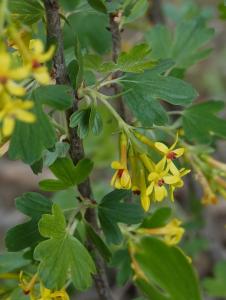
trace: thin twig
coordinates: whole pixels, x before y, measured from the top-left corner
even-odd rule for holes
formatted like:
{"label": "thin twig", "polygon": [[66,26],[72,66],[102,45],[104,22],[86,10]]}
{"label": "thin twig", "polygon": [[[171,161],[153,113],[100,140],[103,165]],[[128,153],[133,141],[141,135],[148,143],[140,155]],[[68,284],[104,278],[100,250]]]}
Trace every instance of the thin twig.
{"label": "thin twig", "polygon": [[[110,27],[109,27],[112,37],[112,58],[115,63],[116,63],[119,55],[121,51],[121,31],[119,26],[120,22],[121,12],[114,12],[109,14],[109,23]],[[124,104],[121,96],[120,95],[117,99],[117,108],[118,112],[125,122],[130,123],[130,118]],[[112,86],[114,90],[114,94],[120,94],[122,91],[121,87],[116,83],[112,85]],[[114,79],[116,79],[122,76],[122,72],[118,71],[120,72],[115,72],[113,75]],[[108,0],[108,2],[112,2],[112,0]]]}
{"label": "thin twig", "polygon": [[[70,79],[69,79],[65,62],[63,44],[63,40],[60,21],[59,9],[58,0],[44,0],[47,22],[47,35],[48,43],[55,43],[57,47],[53,60],[53,76],[56,80],[56,84],[62,84],[71,85]],[[100,300],[113,300],[107,279],[104,262],[96,250],[94,245],[89,241],[89,246],[92,251],[96,266],[97,272],[94,276],[94,280],[97,292]],[[69,127],[69,120],[72,113],[78,110],[78,98],[76,92],[73,91],[72,94],[74,100],[73,105],[71,109],[67,110],[66,115],[68,127],[70,143],[70,155],[74,164],[76,165],[78,161],[84,157],[84,153],[83,144],[81,140],[78,136],[76,130]],[[78,186],[78,189],[82,196],[82,197],[90,199],[92,198],[92,191],[89,179],[86,180],[86,181]],[[87,220],[97,231],[98,227],[95,210],[93,209],[88,209],[86,216]]]}

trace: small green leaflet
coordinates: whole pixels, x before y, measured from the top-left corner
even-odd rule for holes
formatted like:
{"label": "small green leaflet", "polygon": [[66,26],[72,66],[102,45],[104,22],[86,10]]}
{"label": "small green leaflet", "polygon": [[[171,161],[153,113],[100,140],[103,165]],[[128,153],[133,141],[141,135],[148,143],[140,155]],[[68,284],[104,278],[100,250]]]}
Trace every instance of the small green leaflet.
{"label": "small green leaflet", "polygon": [[161,75],[174,65],[171,60],[163,60],[153,68],[141,74],[129,74],[121,80],[122,83],[126,92],[123,98],[133,113],[142,124],[144,126],[151,127],[153,124],[162,125],[168,122],[168,116],[164,109],[161,105],[159,100],[164,100],[174,105],[181,105],[185,106],[191,103],[197,96],[197,92],[187,83],[177,78]]}
{"label": "small green leaflet", "polygon": [[30,220],[22,224],[17,225],[9,230],[6,235],[5,241],[7,249],[10,251],[18,251],[30,247],[34,247],[42,238],[39,233],[38,228],[38,222],[41,217],[43,213],[49,213],[51,210],[52,204],[50,200],[41,195],[37,193],[25,193],[24,195],[16,199],[16,207],[18,210],[31,218]]}
{"label": "small green leaflet", "polygon": [[124,4],[124,13],[125,17],[123,19],[123,24],[125,24],[130,23],[143,16],[147,12],[148,6],[149,5],[148,0],[136,0],[134,1],[125,1],[123,2],[127,5],[125,6]]}
{"label": "small green leaflet", "polygon": [[146,33],[146,40],[149,44],[152,49],[151,57],[154,59],[165,59],[172,58],[176,63],[175,67],[186,68],[192,65],[198,61],[206,57],[210,53],[211,49],[207,49],[205,48],[200,50],[201,47],[207,43],[214,34],[214,30],[206,27],[205,20],[201,17],[194,20],[190,21],[184,21],[179,23],[176,28],[175,33],[172,35],[168,28],[163,25],[154,26],[151,30]]}
{"label": "small green leaflet", "polygon": [[134,224],[140,223],[144,215],[142,210],[139,204],[127,203],[122,202],[121,200],[129,196],[131,194],[126,190],[116,190],[104,196],[98,207],[98,216],[104,233],[106,238],[107,242],[117,244],[121,242],[122,238],[122,234],[118,225],[118,223]]}
{"label": "small green leaflet", "polygon": [[137,266],[147,279],[144,283],[145,287],[139,284],[139,278],[137,283],[140,288],[147,296],[153,300],[201,300],[201,297],[198,284],[197,277],[191,265],[186,257],[179,248],[167,245],[161,240],[151,237],[145,237],[134,243],[134,252],[135,250],[134,259],[136,260]]}
{"label": "small green leaflet", "polygon": [[42,236],[49,239],[42,242],[35,248],[34,254],[34,258],[41,262],[38,269],[39,275],[46,287],[50,289],[59,290],[63,288],[67,280],[69,275],[76,289],[80,290],[84,290],[91,286],[92,282],[92,274],[96,272],[94,263],[86,248],[74,237],[67,232],[65,218],[59,206],[54,203],[52,210],[52,215],[43,215],[39,223],[39,229]]}
{"label": "small green leaflet", "polygon": [[63,190],[68,188],[79,184],[86,180],[93,168],[93,162],[88,159],[83,159],[78,162],[76,166],[75,167],[71,159],[64,157],[66,158],[58,158],[50,167],[51,172],[58,178],[56,179],[49,179],[43,180],[39,182],[39,185],[42,190],[48,191],[52,191]]}
{"label": "small green leaflet", "polygon": [[9,151],[9,158],[15,160],[20,159],[24,162],[31,165],[40,160],[45,149],[49,149],[53,148],[56,142],[56,134],[54,128],[50,122],[49,118],[43,110],[41,104],[38,99],[35,92],[32,95],[35,106],[34,104],[33,112],[36,116],[36,120],[34,123],[30,124],[17,121],[15,129],[11,139]]}
{"label": "small green leaflet", "polygon": [[150,55],[151,51],[150,47],[146,44],[135,45],[131,50],[127,51],[129,52],[124,52],[120,53],[117,61],[115,64],[112,62],[103,62],[101,57],[97,55],[86,55],[84,59],[85,63],[85,67],[90,70],[104,73],[109,72],[117,71],[133,73],[141,73],[148,69],[152,68],[156,63],[156,62],[150,59]]}
{"label": "small green leaflet", "polygon": [[87,0],[91,7],[98,11],[102,13],[105,13],[106,15],[107,11],[105,4],[100,0]]}
{"label": "small green leaflet", "polygon": [[226,296],[226,288],[225,284],[226,270],[226,261],[219,261],[214,268],[214,277],[205,278],[203,282],[203,286],[209,296],[216,297],[220,297],[225,298]]}
{"label": "small green leaflet", "polygon": [[108,16],[102,13],[99,13],[95,10],[90,7],[88,9],[71,14],[67,19],[71,26],[67,24],[64,25],[63,33],[64,37],[65,48],[74,47],[74,38],[76,34],[81,44],[81,48],[94,51],[96,53],[102,54],[110,52],[112,42],[111,39],[111,34],[106,28],[109,22]]}
{"label": "small green leaflet", "polygon": [[123,72],[140,73],[142,73],[144,70],[152,68],[155,64],[150,58],[151,49],[150,48],[147,44],[141,44],[132,48],[128,53],[122,52],[119,56],[117,61],[116,68],[117,69]]}
{"label": "small green leaflet", "polygon": [[18,252],[8,252],[1,254],[0,255],[0,274],[2,273],[6,273],[11,272],[15,270],[20,269],[30,263],[30,260],[24,258],[24,254],[26,254],[22,251]]}
{"label": "small green leaflet", "polygon": [[44,17],[44,10],[42,5],[41,5],[39,0],[22,0],[24,1],[18,0],[10,0],[8,6],[9,4],[9,9],[11,13],[11,16],[15,22],[21,22],[27,25],[31,25],[37,22],[43,17]]}
{"label": "small green leaflet", "polygon": [[45,86],[41,86],[34,90],[38,103],[46,104],[58,110],[65,110],[71,107],[72,105],[73,99],[72,95],[73,91],[72,90],[69,86],[65,85],[49,85]]}
{"label": "small green leaflet", "polygon": [[226,121],[216,115],[224,108],[224,103],[221,101],[208,101],[203,103],[194,105],[186,109],[183,113],[183,129],[184,127],[186,137],[189,141],[203,143],[210,143],[214,134],[218,137],[226,139]]}
{"label": "small green leaflet", "polygon": [[70,127],[74,128],[77,127],[77,132],[80,138],[84,139],[88,134],[90,130],[96,136],[100,134],[103,128],[103,123],[102,118],[100,114],[93,105],[92,107],[87,107],[89,108],[79,110],[73,113],[70,118]]}

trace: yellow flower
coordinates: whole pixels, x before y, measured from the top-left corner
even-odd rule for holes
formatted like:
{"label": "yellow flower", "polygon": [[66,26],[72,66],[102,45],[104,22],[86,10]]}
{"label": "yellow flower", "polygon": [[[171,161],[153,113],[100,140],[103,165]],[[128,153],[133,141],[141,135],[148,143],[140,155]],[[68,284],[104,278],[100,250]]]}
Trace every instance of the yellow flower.
{"label": "yellow flower", "polygon": [[13,68],[12,65],[12,60],[10,54],[4,51],[1,51],[0,54],[0,93],[4,91],[4,90],[13,95],[19,96],[23,96],[26,92],[25,88],[15,83],[15,80],[22,80],[26,78],[29,74],[29,69],[27,66],[23,67]]}
{"label": "yellow flower", "polygon": [[178,244],[181,240],[185,231],[184,228],[181,227],[182,222],[178,219],[175,218],[165,226],[164,227],[154,228],[143,228],[138,230],[138,232],[142,234],[155,235],[159,235],[164,237],[165,242],[169,245],[174,245]]}
{"label": "yellow flower", "polygon": [[180,148],[174,149],[175,148],[178,141],[178,133],[177,133],[175,141],[171,147],[168,147],[164,144],[159,142],[155,142],[155,148],[162,153],[163,153],[167,160],[167,162],[170,166],[173,165],[172,161],[178,158],[183,155],[185,150],[184,148]]}
{"label": "yellow flower", "polygon": [[130,189],[132,184],[131,182],[131,178],[127,167],[127,138],[125,134],[123,132],[120,136],[120,161],[113,161],[111,165],[112,168],[116,170],[116,171],[113,176],[111,181],[111,185],[115,187],[117,189]]}
{"label": "yellow flower", "polygon": [[13,131],[15,126],[16,120],[19,120],[24,122],[31,123],[35,121],[35,115],[32,113],[27,111],[33,107],[33,102],[28,100],[24,101],[19,99],[13,99],[7,94],[5,93],[0,95],[0,121],[2,124],[2,135],[6,137],[11,135]]}
{"label": "yellow flower", "polygon": [[148,179],[151,183],[147,189],[147,194],[148,196],[152,194],[155,201],[161,201],[166,197],[168,193],[165,184],[170,185],[175,184],[180,181],[180,178],[176,175],[172,175],[168,174],[169,168],[168,166],[165,170],[166,159],[164,156],[163,158],[159,163],[155,165],[155,169],[149,174]]}
{"label": "yellow flower", "polygon": [[37,300],[70,300],[70,299],[66,291],[63,289],[59,291],[52,291],[46,288],[41,284],[40,292],[42,297]]}
{"label": "yellow flower", "polygon": [[170,169],[171,169],[172,174],[179,177],[179,181],[175,183],[170,185],[170,197],[171,201],[174,201],[174,192],[176,188],[179,188],[183,187],[184,183],[182,179],[180,178],[183,177],[189,173],[190,173],[191,170],[183,168],[182,167],[179,171],[174,164],[172,164]]}
{"label": "yellow flower", "polygon": [[147,194],[147,190],[146,183],[144,168],[140,169],[140,182],[141,198],[141,202],[142,206],[145,211],[148,211],[150,206],[150,198]]}
{"label": "yellow flower", "polygon": [[130,189],[131,187],[131,178],[128,170],[126,166],[122,163],[118,161],[113,161],[111,165],[112,168],[116,170],[116,171],[113,176],[111,181],[111,185],[115,187],[117,189]]}
{"label": "yellow flower", "polygon": [[30,51],[30,58],[32,73],[35,79],[41,84],[49,84],[51,81],[47,67],[43,65],[43,63],[49,60],[50,60],[54,53],[55,49],[54,45],[50,47],[47,52],[44,52],[44,46],[41,40],[31,40],[30,43],[29,47]]}

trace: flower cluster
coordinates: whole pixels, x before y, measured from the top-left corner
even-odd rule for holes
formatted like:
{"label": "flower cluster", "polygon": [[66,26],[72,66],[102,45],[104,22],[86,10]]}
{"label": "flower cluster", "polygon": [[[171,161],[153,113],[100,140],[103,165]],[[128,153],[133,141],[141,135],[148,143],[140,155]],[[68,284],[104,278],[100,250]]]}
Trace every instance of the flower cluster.
{"label": "flower cluster", "polygon": [[0,73],[0,139],[7,139],[12,133],[14,129],[16,120],[29,123],[35,122],[35,115],[30,111],[34,104],[32,100],[24,100],[26,93],[26,88],[24,84],[32,77],[40,84],[49,84],[51,81],[47,67],[42,64],[52,57],[54,51],[54,47],[50,47],[45,53],[43,43],[39,40],[31,40],[29,47],[26,47],[23,41],[17,33],[14,33],[15,44],[13,44],[13,48],[6,49],[5,45],[1,44],[0,47],[0,66],[1,64]]}
{"label": "flower cluster", "polygon": [[183,227],[181,227],[182,222],[178,219],[174,218],[176,219],[172,219],[169,223],[162,227],[154,228],[144,228],[138,229],[138,233],[146,235],[161,236],[168,245],[174,245],[178,244],[181,240],[183,236],[185,231]]}
{"label": "flower cluster", "polygon": [[191,171],[184,168],[178,169],[174,161],[176,159],[182,156],[184,152],[184,148],[175,148],[178,142],[178,134],[176,137],[175,141],[172,146],[168,148],[165,144],[153,141],[147,137],[137,132],[134,132],[135,137],[140,142],[154,149],[161,157],[158,163],[154,161],[147,152],[142,152],[133,140],[129,139],[125,133],[121,133],[120,138],[120,157],[119,161],[112,161],[112,168],[116,170],[114,175],[111,181],[111,185],[118,189],[131,189],[136,194],[140,195],[142,207],[143,207],[145,211],[148,211],[151,201],[155,201],[160,202],[169,195],[170,199],[174,201],[174,190],[183,186],[183,182],[182,177]]}

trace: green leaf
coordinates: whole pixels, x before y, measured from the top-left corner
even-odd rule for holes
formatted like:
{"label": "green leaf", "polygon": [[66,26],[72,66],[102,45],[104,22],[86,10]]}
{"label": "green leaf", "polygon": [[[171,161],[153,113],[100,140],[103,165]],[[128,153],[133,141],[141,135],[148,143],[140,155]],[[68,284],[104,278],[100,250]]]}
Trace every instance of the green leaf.
{"label": "green leaf", "polygon": [[104,197],[101,201],[98,207],[98,214],[101,225],[107,241],[110,243],[114,243],[116,244],[120,243],[122,239],[122,235],[119,227],[117,223],[134,224],[141,222],[143,215],[143,211],[140,206],[141,205],[136,204],[128,203],[121,202],[121,200],[129,196],[131,194],[126,190],[115,190]]}
{"label": "green leaf", "polygon": [[226,139],[226,121],[216,115],[220,111],[224,109],[224,103],[220,101],[208,101],[203,103],[194,105],[186,109],[183,113],[183,127],[185,131],[186,138],[190,141],[193,141],[201,143],[210,143],[212,139],[213,135],[222,138]]}
{"label": "green leaf", "polygon": [[100,0],[87,0],[91,7],[92,7],[96,10],[102,13],[106,13],[105,14],[107,13],[106,7],[102,1]]}
{"label": "green leaf", "polygon": [[163,125],[168,121],[168,117],[164,109],[161,105],[159,100],[164,100],[175,105],[188,105],[196,98],[197,94],[195,90],[187,83],[177,78],[167,76],[162,76],[161,74],[173,66],[172,61],[167,60],[161,62],[153,68],[141,74],[130,74],[121,80],[126,92],[123,98],[133,113],[142,124],[144,126],[150,127],[154,124],[159,125]]}
{"label": "green leaf", "polygon": [[59,0],[60,6],[67,11],[71,12],[72,11],[76,9],[79,4],[80,4],[81,0],[72,0],[74,1],[70,0],[71,1],[67,0]]}
{"label": "green leaf", "polygon": [[30,263],[30,260],[26,259],[24,256],[24,252],[22,251],[20,252],[8,252],[1,254],[0,255],[0,273],[6,273],[11,272],[17,269],[20,269]]}
{"label": "green leaf", "polygon": [[177,26],[174,34],[171,33],[168,28],[163,25],[154,26],[151,30],[146,33],[146,39],[152,49],[152,59],[165,59],[169,58],[173,59],[176,63],[176,67],[186,68],[194,64],[199,60],[203,59],[210,53],[210,49],[205,49],[201,48],[210,40],[214,33],[214,30],[206,27],[205,20],[202,18],[198,18],[194,20],[180,22]]}
{"label": "green leaf", "polygon": [[153,67],[155,63],[150,58],[151,49],[150,48],[147,44],[141,44],[134,47],[128,52],[127,53],[123,52],[119,55],[116,68],[124,72],[140,73],[147,69],[149,69]]}
{"label": "green leaf", "polygon": [[88,223],[85,224],[86,228],[86,233],[89,240],[91,240],[98,250],[99,252],[106,261],[109,262],[111,258],[112,255],[111,252],[107,246],[101,238],[95,231]]}
{"label": "green leaf", "polygon": [[150,215],[149,215],[145,218],[140,226],[142,228],[150,228],[161,227],[165,226],[170,217],[172,213],[171,208],[167,207],[162,207],[158,209],[157,209]]}
{"label": "green leaf", "polygon": [[88,54],[84,56],[84,67],[89,70],[102,73],[107,73],[115,71],[117,68],[116,69],[116,64],[111,61],[105,62],[103,60],[101,56],[93,54]]}
{"label": "green leaf", "polygon": [[66,229],[66,223],[65,218],[60,208],[54,203],[52,210],[52,215],[43,215],[39,223],[39,229],[42,236],[49,239],[40,243],[35,249],[34,258],[40,262],[38,270],[40,278],[41,278],[47,288],[58,290],[63,288],[67,280],[69,275],[76,289],[83,290],[91,286],[92,282],[92,277],[91,275],[95,273],[95,266],[93,260],[84,246],[74,237],[69,234]]}
{"label": "green leaf", "polygon": [[[148,4],[148,0],[138,0],[134,1],[129,1],[129,5],[125,8],[125,17],[123,21],[124,24],[132,22],[141,17],[145,14],[148,8],[149,2]],[[132,6],[131,4],[132,2]]]}
{"label": "green leaf", "polygon": [[92,107],[91,110],[89,124],[90,129],[91,129],[93,134],[96,135],[96,136],[100,134],[103,128],[103,123],[102,118],[100,114],[96,109],[97,108]]}
{"label": "green leaf", "polygon": [[50,192],[55,191],[59,191],[67,189],[72,186],[66,182],[63,182],[59,180],[51,179],[46,179],[39,182],[39,186],[41,190]]}
{"label": "green leaf", "polygon": [[6,246],[9,251],[19,251],[26,248],[35,246],[42,238],[39,233],[38,228],[38,222],[41,217],[43,213],[48,213],[51,211],[52,203],[48,199],[41,195],[37,193],[25,193],[24,195],[16,199],[16,207],[18,210],[31,218],[30,220],[22,224],[17,225],[9,230],[6,235],[5,242],[6,242]]}
{"label": "green leaf", "polygon": [[50,122],[48,116],[43,110],[41,104],[36,96],[36,92],[33,93],[34,105],[33,113],[36,115],[36,122],[31,124],[25,123],[18,121],[15,129],[11,139],[9,151],[9,158],[15,160],[20,159],[24,162],[31,165],[37,161],[41,159],[43,151],[51,148],[55,145],[56,139],[56,134],[54,128]]}
{"label": "green leaf", "polygon": [[50,151],[46,150],[44,154],[44,164],[45,166],[49,166],[53,164],[56,160],[57,158],[61,158],[66,157],[67,154],[69,150],[70,146],[68,143],[62,142],[57,142],[55,145],[55,149],[54,151]]}
{"label": "green leaf", "polygon": [[43,104],[46,104],[56,109],[61,110],[65,110],[71,107],[72,105],[73,99],[72,94],[72,90],[69,86],[65,85],[48,85],[46,86],[42,86],[35,89],[35,95],[39,102]]}
{"label": "green leaf", "polygon": [[76,166],[75,167],[71,159],[64,157],[66,158],[58,158],[50,167],[50,169],[55,176],[56,176],[58,180],[52,179],[43,180],[39,182],[39,185],[42,190],[49,191],[53,191],[66,189],[84,182],[89,175],[93,168],[93,162],[88,159],[83,159],[78,162]]}
{"label": "green leaf", "polygon": [[225,284],[226,268],[226,261],[221,261],[217,263],[214,268],[214,277],[205,278],[203,281],[203,286],[209,296],[216,297],[226,297],[226,288]]}
{"label": "green leaf", "polygon": [[76,13],[72,14],[68,17],[68,21],[71,26],[68,26],[66,23],[64,26],[64,36],[65,48],[74,47],[74,38],[76,34],[81,44],[81,48],[84,48],[88,50],[93,50],[98,53],[101,54],[109,52],[111,48],[111,33],[106,29],[108,25],[108,16],[101,13],[97,13],[96,11],[91,9],[83,10]]}
{"label": "green leaf", "polygon": [[16,0],[10,0],[8,6],[9,4],[9,11],[10,9],[12,19],[16,22],[21,22],[27,25],[31,25],[37,22],[43,17],[44,17],[44,10],[42,5],[41,5],[39,0],[22,0],[24,1]]}
{"label": "green leaf", "polygon": [[197,278],[192,267],[187,258],[182,252],[181,250],[176,247],[166,245],[163,241],[157,239],[152,237],[144,237],[134,245],[134,258],[136,262],[136,268],[143,273],[150,288],[147,290],[150,298],[154,300],[201,300],[201,298]]}

